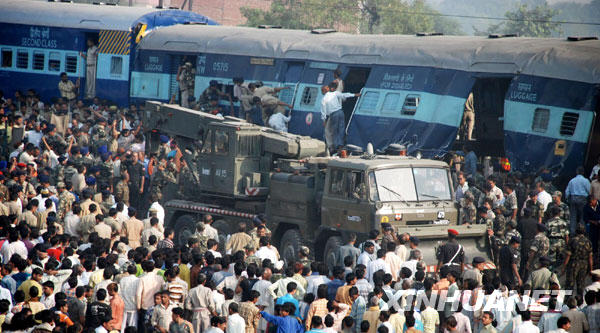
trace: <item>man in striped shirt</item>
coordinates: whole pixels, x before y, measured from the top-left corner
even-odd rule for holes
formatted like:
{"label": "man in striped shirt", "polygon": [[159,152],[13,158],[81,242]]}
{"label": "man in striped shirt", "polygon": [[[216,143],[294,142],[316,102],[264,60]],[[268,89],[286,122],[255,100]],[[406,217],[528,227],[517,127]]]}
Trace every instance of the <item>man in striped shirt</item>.
{"label": "man in striped shirt", "polygon": [[178,265],[170,268],[165,272],[165,276],[167,281],[163,286],[163,290],[168,291],[171,301],[175,307],[184,307],[185,297],[187,294],[188,288],[187,283],[178,277],[179,273]]}

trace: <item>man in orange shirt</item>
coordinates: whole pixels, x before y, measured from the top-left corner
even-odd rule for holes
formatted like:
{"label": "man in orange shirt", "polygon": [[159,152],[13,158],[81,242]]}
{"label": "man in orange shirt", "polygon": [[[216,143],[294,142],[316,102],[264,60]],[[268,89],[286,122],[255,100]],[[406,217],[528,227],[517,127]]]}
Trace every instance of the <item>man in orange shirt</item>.
{"label": "man in orange shirt", "polygon": [[124,316],[124,303],[121,297],[118,292],[118,286],[116,283],[112,283],[107,286],[108,293],[111,298],[110,302],[110,306],[112,315],[112,319],[109,323],[110,327],[114,330],[120,331],[122,324]]}
{"label": "man in orange shirt", "polygon": [[56,313],[59,317],[59,318],[60,323],[65,323],[67,327],[74,325],[73,321],[69,318],[67,314],[68,312],[68,306],[66,300],[56,300],[55,308],[57,309]]}

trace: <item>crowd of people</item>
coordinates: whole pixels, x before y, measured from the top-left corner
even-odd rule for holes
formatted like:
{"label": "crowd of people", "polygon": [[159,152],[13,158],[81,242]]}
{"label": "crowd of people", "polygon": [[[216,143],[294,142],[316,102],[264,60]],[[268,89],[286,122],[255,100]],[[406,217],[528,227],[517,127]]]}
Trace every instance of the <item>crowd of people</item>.
{"label": "crowd of people", "polygon": [[[0,325],[2,332],[186,332],[233,333],[298,332],[331,333],[502,332],[533,333],[559,331],[600,333],[600,271],[592,271],[598,257],[598,166],[593,169],[591,185],[581,169],[564,191],[570,207],[562,201],[562,193],[553,189],[546,171],[536,177],[514,173],[492,173],[480,168],[472,150],[454,160],[457,182],[455,199],[460,208],[460,224],[486,223],[496,271],[484,271],[485,258],[475,257],[467,263],[457,230],[448,229],[448,241],[438,247],[435,273],[422,260],[425,248],[419,248],[419,238],[406,234],[397,234],[392,225],[382,224],[382,230],[373,230],[363,243],[353,233],[327,263],[313,261],[309,248],[298,248],[297,261],[283,261],[267,227],[267,217],[259,215],[251,222],[238,224],[237,232],[223,239],[212,225],[213,218],[206,214],[197,224],[197,231],[181,244],[174,244],[175,231],[167,224],[161,196],[164,186],[176,183],[189,172],[174,139],[160,134],[160,146],[149,152],[137,105],[122,110],[95,97],[88,104],[70,97],[66,74],[61,77],[62,97],[47,105],[32,91],[1,98],[2,158],[0,162]],[[567,274],[564,289],[575,290],[571,296],[558,293],[563,275]],[[206,94],[210,103],[215,101],[211,91],[218,88],[213,83]],[[482,307],[500,301],[513,307]],[[325,120],[339,110],[325,108]],[[333,105],[346,95],[331,94]],[[336,83],[327,87],[333,91],[339,87]]]}

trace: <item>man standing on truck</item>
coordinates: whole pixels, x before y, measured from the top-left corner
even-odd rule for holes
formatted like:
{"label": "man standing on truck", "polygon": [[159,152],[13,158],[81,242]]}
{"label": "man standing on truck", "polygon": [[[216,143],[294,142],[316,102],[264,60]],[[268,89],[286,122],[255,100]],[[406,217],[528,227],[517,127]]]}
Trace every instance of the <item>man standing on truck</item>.
{"label": "man standing on truck", "polygon": [[351,97],[359,97],[361,93],[344,93],[337,91],[337,83],[333,82],[329,84],[329,91],[323,90],[324,94],[321,104],[321,118],[327,131],[332,135],[329,141],[327,134],[325,137],[328,149],[331,153],[340,147],[344,145],[344,139],[345,117],[342,108],[342,102]]}
{"label": "man standing on truck", "polygon": [[448,266],[450,271],[454,273],[454,276],[461,276],[462,272],[464,268],[464,250],[462,245],[458,244],[456,238],[459,233],[456,229],[448,229],[448,241],[437,249],[436,256],[438,260],[438,263],[436,267],[436,275],[442,266]]}

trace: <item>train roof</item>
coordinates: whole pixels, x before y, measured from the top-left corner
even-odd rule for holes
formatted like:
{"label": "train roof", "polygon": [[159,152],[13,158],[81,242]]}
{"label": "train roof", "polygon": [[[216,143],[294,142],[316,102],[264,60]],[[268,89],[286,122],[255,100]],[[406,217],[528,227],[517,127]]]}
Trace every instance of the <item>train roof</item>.
{"label": "train roof", "polygon": [[69,3],[20,0],[0,0],[1,23],[24,24],[43,26],[72,28],[96,30],[116,30],[127,31],[140,22],[148,25],[148,30],[158,26],[169,25],[180,23],[191,23],[218,24],[205,16],[199,14],[181,10],[170,10],[142,7],[133,7]]}
{"label": "train roof", "polygon": [[172,26],[149,33],[142,41],[139,47],[143,49],[177,52],[203,53],[205,52],[278,58],[301,59],[357,64],[379,64],[444,68],[476,72],[515,74],[526,74],[592,83],[600,83],[600,40],[569,41],[555,38],[491,38],[467,36],[426,36],[422,37],[403,35],[359,35],[335,32],[319,34],[301,30],[265,29],[242,27],[212,26]]}

